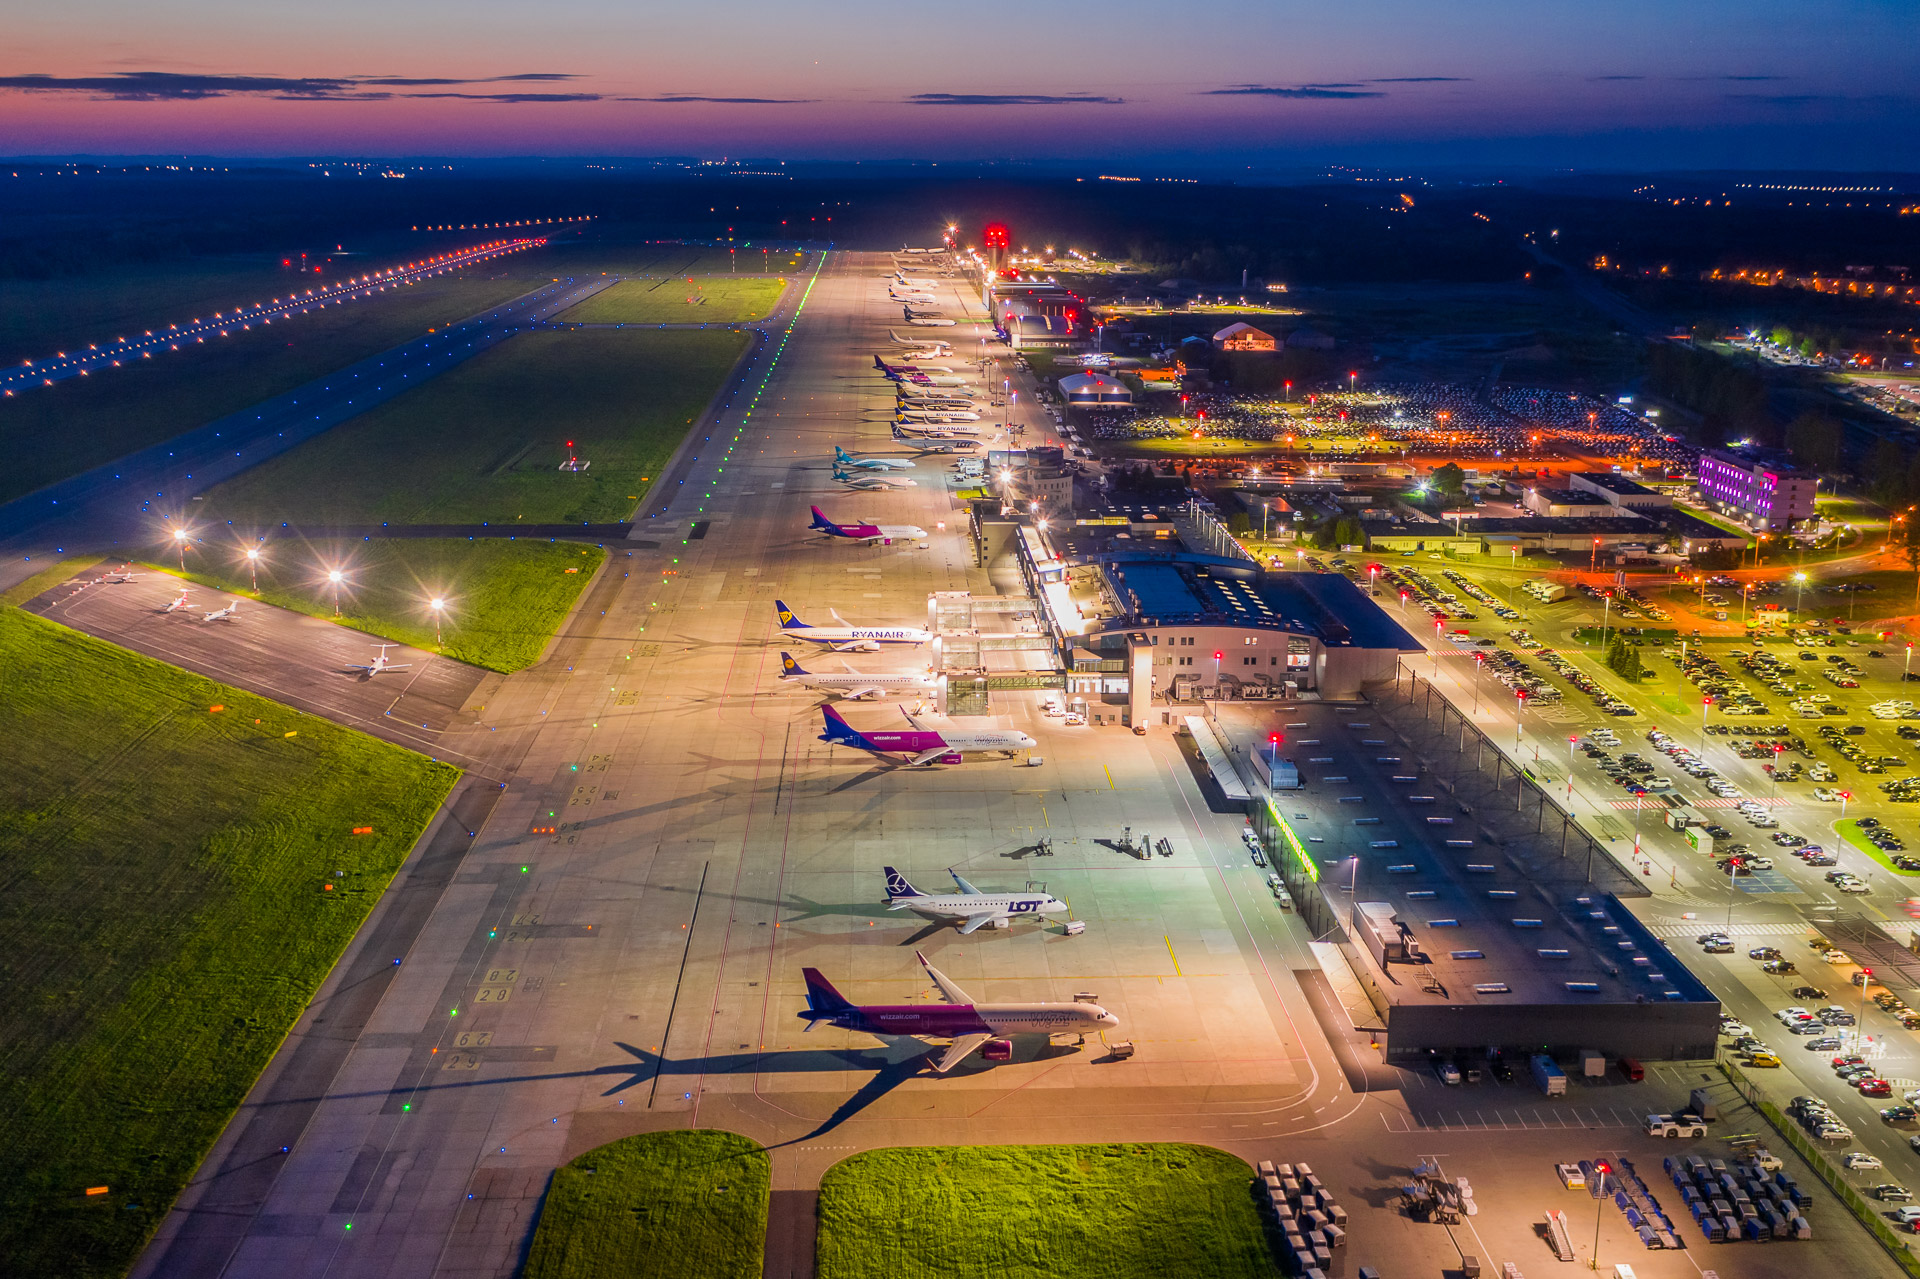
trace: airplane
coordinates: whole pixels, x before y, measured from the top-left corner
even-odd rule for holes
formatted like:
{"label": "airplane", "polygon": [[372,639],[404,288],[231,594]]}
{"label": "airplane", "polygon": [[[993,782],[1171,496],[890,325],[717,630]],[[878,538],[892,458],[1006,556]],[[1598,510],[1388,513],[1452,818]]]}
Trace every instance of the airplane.
{"label": "airplane", "polygon": [[370,677],[381,672],[408,669],[411,664],[392,664],[386,656],[386,650],[400,645],[392,644],[375,645],[379,651],[372,664],[348,664],[348,669],[362,670]]}
{"label": "airplane", "polygon": [[918,892],[893,866],[884,866],[889,910],[909,910],[928,917],[964,921],[959,931],[964,936],[982,928],[997,929],[1006,927],[1016,918],[1042,918],[1048,914],[1067,912],[1068,904],[1041,891],[1015,894],[986,894],[949,868],[949,872],[960,890],[959,894],[935,895]]}
{"label": "airplane", "polygon": [[977,439],[956,438],[928,433],[916,437],[903,430],[899,423],[893,426],[893,437],[922,453],[947,454],[970,452],[979,448],[981,443]]}
{"label": "airplane", "polygon": [[952,327],[956,324],[953,319],[939,318],[926,313],[917,314],[909,307],[903,305],[903,316],[906,324],[918,327]]}
{"label": "airplane", "polygon": [[891,470],[914,469],[915,463],[908,459],[892,457],[856,457],[836,444],[835,449],[835,461],[837,466],[869,470]]}
{"label": "airplane", "polygon": [[189,591],[183,587],[178,596],[159,610],[163,614],[170,614],[183,608],[189,607]]}
{"label": "airplane", "polygon": [[843,674],[827,674],[805,671],[788,652],[782,651],[782,682],[837,694],[853,700],[899,691],[927,693],[937,688],[938,678],[929,674],[899,675],[878,675],[857,673],[848,666]]}
{"label": "airplane", "polygon": [[1119,1026],[1119,1019],[1097,1004],[1047,1002],[1011,1004],[978,1004],[916,951],[916,957],[941,992],[947,1004],[856,1005],[845,999],[816,968],[802,968],[809,1007],[798,1015],[807,1022],[807,1031],[821,1023],[880,1036],[948,1038],[952,1041],[932,1069],[943,1075],[984,1045],[984,1060],[1001,1062],[1011,1058],[1011,1043],[1005,1036],[1016,1034],[1094,1033]]}
{"label": "airplane", "polygon": [[895,385],[896,400],[917,401],[953,401],[971,404],[978,393],[971,388],[931,387],[905,381],[897,381]]}
{"label": "airplane", "polygon": [[939,412],[970,412],[976,409],[976,403],[969,399],[954,397],[899,397],[896,401],[895,411],[900,413]]}
{"label": "airplane", "polygon": [[915,407],[903,410],[896,420],[901,423],[912,423],[916,422],[949,425],[955,425],[976,422],[981,418],[978,413],[960,410],[942,409],[924,409]]}
{"label": "airplane", "polygon": [[910,374],[914,373],[929,374],[952,374],[954,370],[950,366],[909,364],[901,365],[890,365],[885,363],[877,353],[874,357],[875,368],[884,373]]}
{"label": "airplane", "polygon": [[817,506],[810,507],[812,519],[808,527],[832,537],[889,542],[896,540],[921,540],[928,536],[924,529],[913,525],[878,525],[864,521],[852,524],[838,524],[828,519]]}
{"label": "airplane", "polygon": [[853,474],[842,469],[836,465],[833,474],[833,478],[851,488],[864,491],[882,491],[917,486],[916,481],[910,478],[889,476],[871,473]]}
{"label": "airplane", "polygon": [[897,383],[925,388],[958,388],[968,385],[963,377],[951,374],[937,374],[910,368],[892,369],[882,366],[883,376]]}
{"label": "airplane", "polygon": [[979,428],[968,424],[951,424],[945,425],[919,420],[911,415],[904,414],[894,419],[893,426],[896,431],[914,433],[926,439],[955,440],[978,444],[977,440],[970,438],[979,436]]}
{"label": "airplane", "polygon": [[891,282],[897,282],[900,286],[928,289],[936,288],[936,281],[932,279],[909,277],[902,269],[896,269],[893,275],[889,278]]}
{"label": "airplane", "polygon": [[202,620],[208,622],[236,617],[240,600],[237,598],[232,598],[227,606],[218,610],[208,612],[203,615]]}
{"label": "airplane", "polygon": [[932,306],[938,304],[935,296],[929,293],[913,292],[901,292],[890,290],[889,294],[890,300],[907,304],[916,305]]}
{"label": "airplane", "polygon": [[1038,744],[1028,734],[1014,730],[929,730],[920,728],[917,721],[901,707],[901,712],[912,727],[908,730],[880,730],[864,732],[854,729],[830,706],[823,706],[826,730],[818,739],[833,745],[844,745],[878,754],[899,753],[909,754],[909,767],[924,767],[936,762],[960,763],[965,752],[1001,751],[1009,754]]}
{"label": "airplane", "polygon": [[906,347],[923,347],[933,350],[936,356],[943,358],[951,354],[951,345],[943,340],[911,335],[903,336],[889,328],[889,335],[895,345]]}
{"label": "airplane", "polygon": [[124,563],[119,569],[107,571],[95,580],[96,584],[119,584],[132,581],[142,575],[130,572],[130,563]]}
{"label": "airplane", "polygon": [[781,600],[775,600],[776,610],[782,633],[792,637],[831,646],[835,652],[861,651],[878,652],[882,644],[926,644],[934,638],[930,632],[910,627],[853,627],[830,608],[830,613],[840,625],[836,627],[818,627],[803,623]]}

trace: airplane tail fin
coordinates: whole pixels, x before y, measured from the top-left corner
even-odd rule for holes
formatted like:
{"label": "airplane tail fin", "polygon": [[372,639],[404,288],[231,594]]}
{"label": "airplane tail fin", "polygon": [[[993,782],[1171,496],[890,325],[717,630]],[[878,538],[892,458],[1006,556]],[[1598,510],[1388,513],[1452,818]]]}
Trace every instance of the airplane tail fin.
{"label": "airplane tail fin", "polygon": [[797,676],[803,676],[807,674],[799,665],[789,652],[781,651],[782,678],[787,678]]}
{"label": "airplane tail fin", "polygon": [[888,898],[890,902],[906,898],[922,896],[904,877],[901,873],[891,866],[883,866]]}
{"label": "airplane tail fin", "polygon": [[834,454],[837,461],[845,461],[851,459],[851,455],[841,446],[836,444],[834,447]]}
{"label": "airplane tail fin", "polygon": [[826,730],[818,739],[836,745],[845,745],[865,750],[877,752],[881,750],[862,734],[853,728],[829,704],[822,707]]}
{"label": "airplane tail fin", "polygon": [[906,711],[904,705],[900,705],[898,708],[911,727],[916,730],[920,730],[921,726],[916,718],[910,713]]}
{"label": "airplane tail fin", "polygon": [[809,528],[832,534],[841,534],[840,527],[826,517],[817,506],[810,507],[812,518]]}
{"label": "airplane tail fin", "polygon": [[799,620],[794,612],[781,600],[776,599],[775,603],[777,615],[781,629],[786,630],[811,629],[807,625]]}
{"label": "airplane tail fin", "polygon": [[803,968],[803,975],[807,990],[809,1031],[817,1021],[853,1011],[855,1006],[838,992],[819,970],[812,968]]}

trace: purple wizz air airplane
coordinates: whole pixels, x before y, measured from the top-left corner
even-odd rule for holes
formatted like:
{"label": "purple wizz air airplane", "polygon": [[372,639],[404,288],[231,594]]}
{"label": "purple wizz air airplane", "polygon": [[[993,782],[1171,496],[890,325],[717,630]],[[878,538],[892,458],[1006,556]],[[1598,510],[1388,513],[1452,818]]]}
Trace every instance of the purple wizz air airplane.
{"label": "purple wizz air airplane", "polygon": [[908,730],[856,730],[830,706],[822,706],[826,730],[818,739],[833,745],[845,745],[877,754],[904,753],[910,756],[910,766],[923,766],[936,762],[959,763],[964,752],[1004,751],[1010,753],[1038,745],[1031,736],[1016,730],[922,730],[914,718],[901,709],[912,728]]}
{"label": "purple wizz air airplane", "polygon": [[809,1008],[798,1015],[807,1022],[808,1032],[821,1022],[882,1037],[946,1038],[952,1041],[933,1069],[944,1075],[982,1045],[988,1062],[1011,1059],[1009,1035],[1071,1033],[1083,1036],[1119,1026],[1119,1019],[1094,1003],[1056,1003],[982,1004],[975,1001],[916,952],[916,957],[947,1000],[946,1004],[856,1005],[842,997],[817,969],[803,968]]}
{"label": "purple wizz air airplane", "polygon": [[827,536],[890,543],[895,540],[914,541],[924,539],[928,536],[925,530],[915,525],[877,525],[866,521],[844,524],[833,522],[816,506],[811,506],[812,520],[808,528],[823,533]]}

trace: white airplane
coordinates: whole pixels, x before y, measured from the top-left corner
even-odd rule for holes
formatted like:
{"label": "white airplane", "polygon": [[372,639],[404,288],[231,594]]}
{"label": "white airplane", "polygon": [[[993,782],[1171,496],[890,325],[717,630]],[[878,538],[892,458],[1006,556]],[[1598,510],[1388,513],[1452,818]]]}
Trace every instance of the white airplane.
{"label": "white airplane", "polygon": [[124,563],[119,569],[108,571],[95,579],[96,584],[118,584],[130,582],[142,575],[130,572],[130,563]]}
{"label": "white airplane", "polygon": [[983,928],[996,929],[1005,928],[1016,918],[1043,919],[1044,915],[1067,912],[1068,904],[1044,892],[1030,892],[1011,894],[986,894],[949,868],[949,872],[960,890],[958,894],[936,895],[919,892],[893,866],[884,866],[889,910],[909,910],[927,917],[965,921],[958,931],[965,936]]}
{"label": "white airplane", "polygon": [[189,591],[184,587],[175,598],[158,611],[164,614],[170,614],[181,609],[189,607]]}
{"label": "white airplane", "polygon": [[223,608],[203,614],[202,621],[208,622],[233,618],[237,615],[240,599],[234,598]]}
{"label": "white airplane", "polygon": [[955,425],[980,421],[980,415],[975,412],[960,410],[909,408],[903,410],[898,419],[902,423],[929,423],[947,425]]}
{"label": "white airplane", "polygon": [[836,466],[876,471],[914,469],[916,465],[912,460],[894,457],[856,457],[837,444],[834,449]]}
{"label": "white airplane", "polygon": [[931,290],[936,287],[937,281],[930,279],[910,277],[902,271],[896,270],[890,280],[901,287]]}
{"label": "white airplane", "polygon": [[375,647],[379,650],[372,664],[349,664],[347,669],[355,669],[363,671],[370,677],[381,672],[408,669],[411,664],[392,664],[385,653],[387,649],[399,646],[395,644],[383,644]]}
{"label": "white airplane", "polygon": [[905,382],[896,384],[896,399],[911,401],[955,401],[971,404],[977,396],[970,388],[952,388],[930,387]]}
{"label": "white airplane", "polygon": [[836,627],[820,627],[804,624],[781,600],[775,600],[781,633],[828,646],[837,652],[859,651],[878,652],[882,644],[907,644],[920,645],[930,642],[934,636],[928,631],[906,627],[852,627],[831,608],[830,613],[840,625]]}
{"label": "white airplane", "polygon": [[915,291],[902,291],[890,289],[889,296],[891,300],[905,304],[932,306],[937,304],[937,298],[931,293]]}
{"label": "white airplane", "polygon": [[834,479],[852,489],[863,491],[886,491],[918,486],[914,479],[871,473],[852,474],[836,466],[833,475]]}
{"label": "white airplane", "polygon": [[900,346],[925,348],[933,353],[936,358],[943,358],[952,354],[951,346],[947,341],[911,335],[903,336],[890,329],[889,336],[895,344]]}
{"label": "white airplane", "polygon": [[836,674],[805,671],[788,652],[782,651],[782,682],[837,694],[853,700],[894,692],[931,693],[937,688],[938,678],[932,674],[892,675],[861,674],[843,663],[844,673]]}
{"label": "white airplane", "polygon": [[905,323],[911,326],[922,327],[955,327],[955,321],[947,318],[939,318],[925,314],[917,314],[909,308],[903,307]]}
{"label": "white airplane", "polygon": [[971,444],[978,444],[974,438],[980,434],[980,428],[966,423],[945,424],[935,423],[920,415],[902,414],[893,423],[895,430],[915,434],[924,439],[945,440],[957,440]]}
{"label": "white airplane", "polygon": [[929,432],[916,436],[909,434],[896,423],[893,429],[893,438],[924,454],[946,454],[969,453],[980,448],[978,439],[965,439],[933,434]]}

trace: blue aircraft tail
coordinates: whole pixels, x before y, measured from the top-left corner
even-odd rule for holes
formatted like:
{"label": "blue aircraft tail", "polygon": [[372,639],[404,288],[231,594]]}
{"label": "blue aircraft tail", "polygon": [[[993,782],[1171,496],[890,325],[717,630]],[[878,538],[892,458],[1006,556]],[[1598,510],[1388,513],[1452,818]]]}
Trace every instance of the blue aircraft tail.
{"label": "blue aircraft tail", "polygon": [[781,651],[782,665],[782,678],[808,675],[799,665],[789,652]]}
{"label": "blue aircraft tail", "polygon": [[884,866],[887,893],[889,901],[905,898],[923,896],[904,877],[901,873],[891,866]]}
{"label": "blue aircraft tail", "polygon": [[807,1019],[809,1031],[818,1020],[827,1020],[855,1011],[855,1005],[845,999],[816,968],[803,968],[803,978],[806,984],[808,1008],[801,1016]]}
{"label": "blue aircraft tail", "polygon": [[778,619],[782,630],[811,629],[808,625],[800,621],[792,610],[781,600],[776,599],[775,604]]}
{"label": "blue aircraft tail", "polygon": [[848,724],[829,704],[822,707],[826,730],[819,739],[830,744],[851,746],[860,749],[877,752],[879,748]]}

